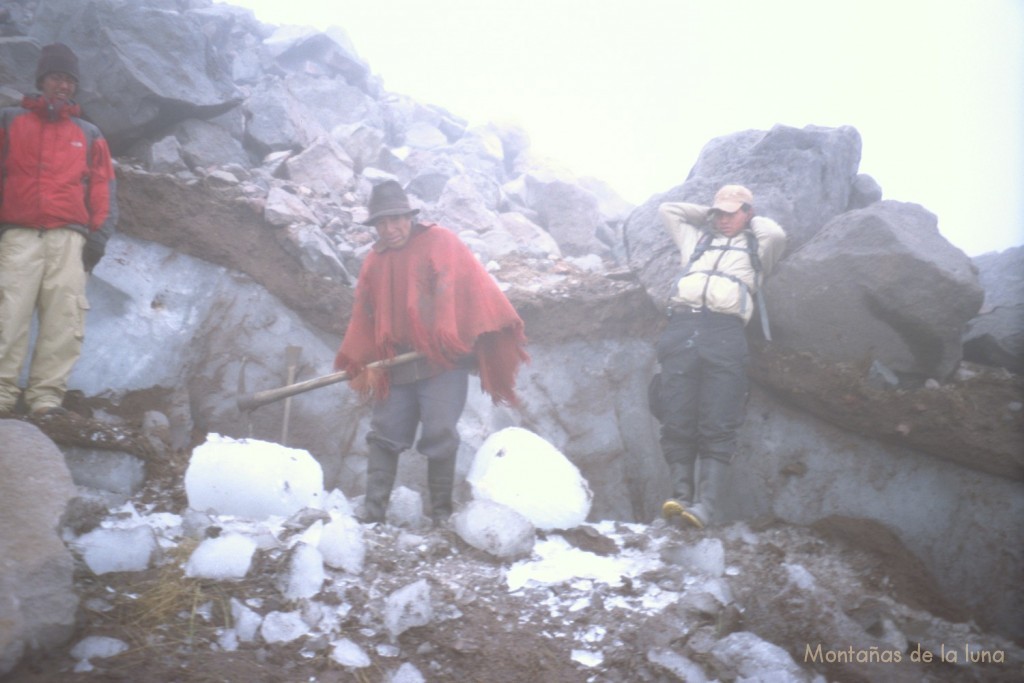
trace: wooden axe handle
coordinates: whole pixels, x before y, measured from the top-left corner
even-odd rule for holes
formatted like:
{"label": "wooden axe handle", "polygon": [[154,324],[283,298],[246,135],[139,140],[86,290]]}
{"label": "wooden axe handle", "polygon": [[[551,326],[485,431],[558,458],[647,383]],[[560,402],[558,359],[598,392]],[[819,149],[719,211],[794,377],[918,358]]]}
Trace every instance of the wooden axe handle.
{"label": "wooden axe handle", "polygon": [[[238,397],[237,404],[240,411],[250,411],[254,409],[285,398],[350,379],[349,373],[345,370],[273,389],[266,390]],[[367,365],[366,370],[392,367],[424,357],[421,352],[409,352],[395,357],[374,362]]]}

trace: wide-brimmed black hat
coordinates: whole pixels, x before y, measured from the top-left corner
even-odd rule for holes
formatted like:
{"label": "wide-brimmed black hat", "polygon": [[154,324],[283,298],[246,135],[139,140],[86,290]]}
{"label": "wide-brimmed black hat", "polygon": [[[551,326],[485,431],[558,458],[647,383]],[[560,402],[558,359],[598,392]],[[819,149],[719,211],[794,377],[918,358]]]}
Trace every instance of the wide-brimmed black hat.
{"label": "wide-brimmed black hat", "polygon": [[376,185],[372,190],[368,205],[368,217],[363,223],[367,225],[374,225],[379,218],[387,216],[414,215],[418,213],[419,209],[413,209],[410,205],[408,197],[401,185],[397,181],[389,180]]}

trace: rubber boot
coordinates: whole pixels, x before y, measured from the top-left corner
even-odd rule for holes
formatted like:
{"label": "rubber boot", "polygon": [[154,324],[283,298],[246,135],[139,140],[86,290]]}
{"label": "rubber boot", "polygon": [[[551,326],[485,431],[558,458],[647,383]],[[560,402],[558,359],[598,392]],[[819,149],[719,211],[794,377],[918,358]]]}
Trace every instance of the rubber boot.
{"label": "rubber boot", "polygon": [[729,473],[730,464],[713,458],[701,458],[699,471],[695,504],[689,510],[699,523],[696,527],[702,528],[711,524],[714,520],[724,496],[725,481]]}
{"label": "rubber boot", "polygon": [[389,501],[397,471],[399,455],[388,450],[378,444],[371,443],[368,456],[366,493],[364,499],[362,521],[366,523],[380,523],[385,521]]}
{"label": "rubber boot", "polygon": [[679,462],[671,462],[669,466],[673,487],[672,498],[664,502],[662,506],[662,515],[667,520],[682,523],[689,526],[701,526],[699,521],[690,510],[693,504],[694,474],[694,462],[685,463]]}
{"label": "rubber boot", "polygon": [[430,515],[435,526],[440,525],[450,517],[453,511],[452,498],[456,460],[454,456],[446,458],[428,458],[428,486],[430,497],[431,511]]}

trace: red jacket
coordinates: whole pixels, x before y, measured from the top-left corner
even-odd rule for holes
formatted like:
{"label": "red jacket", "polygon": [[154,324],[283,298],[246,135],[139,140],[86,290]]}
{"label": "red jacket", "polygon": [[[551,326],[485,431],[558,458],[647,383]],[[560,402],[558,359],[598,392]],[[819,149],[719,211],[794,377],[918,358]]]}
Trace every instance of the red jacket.
{"label": "red jacket", "polygon": [[0,111],[0,223],[43,229],[71,227],[104,244],[113,230],[117,217],[114,171],[108,146],[97,127],[79,117],[79,106],[71,102],[51,103],[41,96],[25,96],[21,108],[13,107]]}

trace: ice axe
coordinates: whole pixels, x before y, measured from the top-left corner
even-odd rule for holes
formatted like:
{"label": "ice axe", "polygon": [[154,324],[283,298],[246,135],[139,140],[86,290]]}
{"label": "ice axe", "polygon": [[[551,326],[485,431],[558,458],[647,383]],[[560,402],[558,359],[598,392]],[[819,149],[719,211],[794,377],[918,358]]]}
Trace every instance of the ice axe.
{"label": "ice axe", "polygon": [[[245,360],[243,364],[240,372],[237,405],[240,411],[248,412],[260,407],[289,397],[350,379],[350,375],[346,370],[322,376],[276,388],[248,394],[245,391],[244,370]],[[389,359],[385,359],[367,364],[366,369],[383,369],[402,364],[424,357],[421,352],[408,352]]]}

